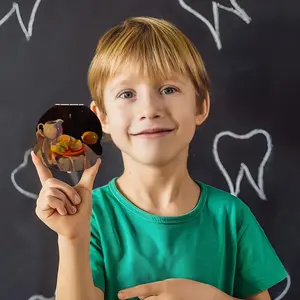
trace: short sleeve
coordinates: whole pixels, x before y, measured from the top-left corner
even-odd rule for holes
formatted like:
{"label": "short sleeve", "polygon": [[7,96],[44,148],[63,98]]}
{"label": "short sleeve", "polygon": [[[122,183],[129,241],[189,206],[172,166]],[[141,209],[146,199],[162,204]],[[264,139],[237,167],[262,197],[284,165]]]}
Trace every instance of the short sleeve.
{"label": "short sleeve", "polygon": [[237,257],[234,291],[234,296],[243,299],[261,292],[270,288],[278,283],[287,277],[287,273],[283,265],[274,250],[259,223],[248,207],[242,203],[239,216],[241,225],[238,232]]}
{"label": "short sleeve", "polygon": [[104,269],[103,254],[101,244],[100,236],[98,228],[97,220],[94,216],[94,214],[92,214],[91,219],[91,227],[90,248],[90,262],[94,285],[100,289],[104,292],[105,290],[105,280]]}

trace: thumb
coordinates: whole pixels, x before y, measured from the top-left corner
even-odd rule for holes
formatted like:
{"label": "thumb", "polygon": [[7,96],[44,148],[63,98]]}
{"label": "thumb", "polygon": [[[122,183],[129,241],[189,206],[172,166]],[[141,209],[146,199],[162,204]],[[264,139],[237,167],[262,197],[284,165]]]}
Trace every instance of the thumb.
{"label": "thumb", "polygon": [[91,192],[93,188],[94,181],[96,177],[99,167],[101,163],[101,159],[99,157],[93,167],[91,167],[85,170],[84,171],[81,178],[79,182],[76,186],[78,188],[82,188]]}

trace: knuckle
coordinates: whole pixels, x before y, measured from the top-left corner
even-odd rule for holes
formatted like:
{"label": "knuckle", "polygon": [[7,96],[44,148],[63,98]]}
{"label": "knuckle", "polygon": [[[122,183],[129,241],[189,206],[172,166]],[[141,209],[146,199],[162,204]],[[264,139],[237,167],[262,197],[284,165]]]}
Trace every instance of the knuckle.
{"label": "knuckle", "polygon": [[50,186],[55,184],[56,182],[57,184],[57,179],[53,178],[49,178],[45,180],[47,181],[44,182],[44,186],[46,186],[50,187]]}
{"label": "knuckle", "polygon": [[56,188],[51,188],[51,195],[57,198],[62,199],[65,195],[62,191]]}
{"label": "knuckle", "polygon": [[66,195],[67,195],[72,199],[73,199],[76,193],[74,189],[72,187],[68,187],[67,189],[66,187]]}
{"label": "knuckle", "polygon": [[61,198],[60,196],[60,200],[62,201],[59,201],[63,204],[61,205],[66,205],[68,201],[66,196],[64,195],[63,194]]}
{"label": "knuckle", "polygon": [[57,190],[56,188],[49,186],[46,191],[47,196],[48,195],[55,194]]}
{"label": "knuckle", "polygon": [[46,203],[49,205],[53,205],[57,202],[59,202],[58,200],[53,197],[48,196],[44,199],[46,199]]}
{"label": "knuckle", "polygon": [[63,206],[66,206],[64,207],[69,208],[71,206],[70,202],[66,199],[62,202]]}
{"label": "knuckle", "polygon": [[47,197],[51,197],[49,196],[57,198],[61,200],[65,200],[66,198],[66,197],[65,193],[58,189],[53,187],[48,187],[46,191],[45,192],[45,196]]}
{"label": "knuckle", "polygon": [[41,193],[40,198],[46,198],[50,196],[54,196],[55,194],[56,189],[54,187],[48,186],[44,189],[43,193]]}
{"label": "knuckle", "polygon": [[61,208],[61,209],[65,208],[65,206],[63,202],[59,201],[57,204],[57,208]]}

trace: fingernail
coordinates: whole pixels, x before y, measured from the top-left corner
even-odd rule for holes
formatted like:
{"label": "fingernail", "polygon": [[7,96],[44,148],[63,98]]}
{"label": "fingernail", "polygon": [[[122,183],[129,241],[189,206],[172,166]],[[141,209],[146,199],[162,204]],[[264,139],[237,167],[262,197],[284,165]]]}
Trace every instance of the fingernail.
{"label": "fingernail", "polygon": [[77,195],[75,195],[74,198],[74,202],[75,204],[79,204],[81,201],[80,197]]}
{"label": "fingernail", "polygon": [[119,292],[118,294],[118,298],[121,299],[123,299],[124,295],[124,293],[123,292]]}
{"label": "fingernail", "polygon": [[71,207],[70,209],[72,213],[76,213],[77,210],[76,207],[72,206]]}

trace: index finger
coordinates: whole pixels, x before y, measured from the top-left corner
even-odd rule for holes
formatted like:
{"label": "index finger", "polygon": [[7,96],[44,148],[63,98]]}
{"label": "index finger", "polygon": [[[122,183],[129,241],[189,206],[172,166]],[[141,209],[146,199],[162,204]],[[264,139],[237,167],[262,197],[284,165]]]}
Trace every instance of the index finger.
{"label": "index finger", "polygon": [[161,286],[161,282],[154,282],[152,283],[144,284],[125,289],[120,291],[118,294],[119,299],[128,299],[137,297],[141,297],[146,298],[146,297],[159,295],[162,291],[160,290]]}
{"label": "index finger", "polygon": [[44,165],[40,159],[38,158],[34,152],[35,151],[31,151],[31,155],[34,166],[35,165],[41,184],[43,185],[47,179],[52,178],[53,178],[53,176],[50,170],[45,166]]}

